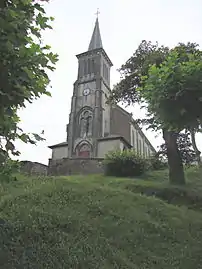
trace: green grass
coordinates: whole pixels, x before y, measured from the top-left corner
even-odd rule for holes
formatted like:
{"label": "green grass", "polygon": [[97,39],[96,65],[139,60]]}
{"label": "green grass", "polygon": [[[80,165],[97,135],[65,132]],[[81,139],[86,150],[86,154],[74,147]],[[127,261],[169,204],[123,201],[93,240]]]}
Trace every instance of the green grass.
{"label": "green grass", "polygon": [[[0,189],[0,268],[5,269],[21,268],[52,269],[68,268],[79,269],[113,268],[150,269],[166,269],[171,268],[188,269],[192,268],[197,269],[202,268],[202,214],[201,205],[202,189],[201,170],[187,170],[188,183],[186,187],[174,187],[167,185],[167,171],[154,172],[137,179],[108,178],[101,176],[79,176],[51,178],[28,178],[20,176],[18,181],[7,183],[1,182]],[[183,197],[182,193],[187,193]]]}

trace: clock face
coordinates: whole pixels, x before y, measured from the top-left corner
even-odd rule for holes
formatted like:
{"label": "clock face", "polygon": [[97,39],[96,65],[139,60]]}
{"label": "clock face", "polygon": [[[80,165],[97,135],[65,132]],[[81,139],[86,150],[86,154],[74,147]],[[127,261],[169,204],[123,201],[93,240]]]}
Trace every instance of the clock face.
{"label": "clock face", "polygon": [[90,90],[91,89],[87,88],[83,90],[83,95],[85,96],[89,95],[90,91]]}

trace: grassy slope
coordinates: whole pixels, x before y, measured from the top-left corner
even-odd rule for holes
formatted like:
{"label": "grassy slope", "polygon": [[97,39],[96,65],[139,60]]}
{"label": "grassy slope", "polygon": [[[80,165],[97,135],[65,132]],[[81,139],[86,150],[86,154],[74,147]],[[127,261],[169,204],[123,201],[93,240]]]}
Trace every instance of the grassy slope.
{"label": "grassy slope", "polygon": [[[199,177],[201,173],[192,171],[188,177],[193,179],[182,191],[186,191],[191,196],[198,197],[199,202],[199,207],[195,206],[197,210],[188,209],[187,206],[177,206],[169,204],[157,198],[141,195],[139,191],[148,195],[163,193],[164,189],[171,191],[163,180],[165,176],[164,172],[147,175],[147,182],[141,179],[137,180],[106,178],[99,176],[84,177],[80,176],[43,179],[20,180],[9,184],[3,183],[0,188],[0,268],[6,269],[19,268],[27,268],[46,269],[58,268],[91,269],[102,268],[161,269],[174,268],[191,269],[202,268],[202,214],[200,210],[200,194],[202,189],[202,184]],[[174,199],[169,202],[186,204],[185,198],[179,200]],[[192,204],[189,200],[188,207]]]}

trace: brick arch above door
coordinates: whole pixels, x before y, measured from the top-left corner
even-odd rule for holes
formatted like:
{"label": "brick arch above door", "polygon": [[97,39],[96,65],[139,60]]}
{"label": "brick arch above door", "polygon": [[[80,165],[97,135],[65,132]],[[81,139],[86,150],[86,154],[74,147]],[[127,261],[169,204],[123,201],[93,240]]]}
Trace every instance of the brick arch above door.
{"label": "brick arch above door", "polygon": [[80,142],[78,145],[77,145],[75,150],[76,154],[77,157],[82,158],[90,158],[92,155],[92,146],[89,142],[85,141]]}

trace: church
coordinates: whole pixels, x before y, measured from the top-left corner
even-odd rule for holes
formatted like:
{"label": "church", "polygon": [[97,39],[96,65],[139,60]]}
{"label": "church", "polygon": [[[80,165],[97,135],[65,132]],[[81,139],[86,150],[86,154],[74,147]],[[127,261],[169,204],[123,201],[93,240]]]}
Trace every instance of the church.
{"label": "church", "polygon": [[49,160],[49,174],[66,174],[79,172],[83,173],[83,168],[88,173],[95,173],[100,171],[100,162],[110,150],[122,150],[134,148],[138,153],[145,157],[152,155],[156,151],[133,118],[132,115],[118,105],[113,105],[107,104],[107,100],[110,93],[110,70],[113,64],[103,47],[99,26],[99,22],[97,17],[88,49],[86,52],[76,55],[78,62],[78,75],[73,87],[73,94],[71,100],[71,110],[69,116],[69,123],[66,128],[67,136],[66,141],[49,147],[52,151],[52,156]]}

